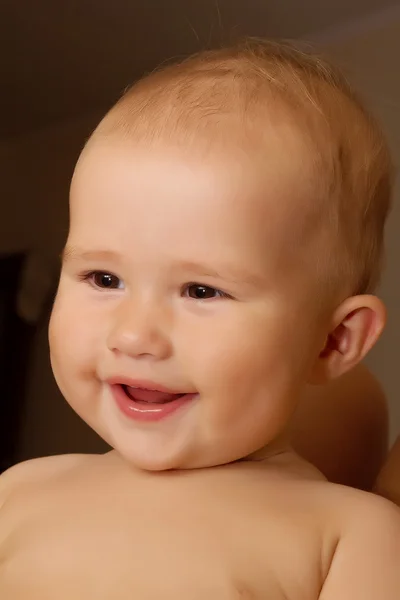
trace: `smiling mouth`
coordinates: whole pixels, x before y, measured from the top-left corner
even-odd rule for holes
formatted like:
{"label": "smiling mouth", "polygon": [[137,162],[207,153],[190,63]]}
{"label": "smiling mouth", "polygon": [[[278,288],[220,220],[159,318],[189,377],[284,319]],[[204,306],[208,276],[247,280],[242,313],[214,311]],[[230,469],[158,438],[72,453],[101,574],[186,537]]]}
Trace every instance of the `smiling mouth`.
{"label": "smiling mouth", "polygon": [[166,404],[184,397],[187,394],[183,393],[173,393],[130,386],[128,385],[122,385],[122,388],[129,399],[140,404]]}
{"label": "smiling mouth", "polygon": [[114,379],[109,381],[110,389],[117,406],[123,414],[131,420],[142,422],[155,422],[163,420],[170,417],[185,408],[190,406],[198,398],[198,394],[195,392],[180,393],[161,386],[157,389],[158,385],[150,382],[132,382],[133,385],[123,381]]}

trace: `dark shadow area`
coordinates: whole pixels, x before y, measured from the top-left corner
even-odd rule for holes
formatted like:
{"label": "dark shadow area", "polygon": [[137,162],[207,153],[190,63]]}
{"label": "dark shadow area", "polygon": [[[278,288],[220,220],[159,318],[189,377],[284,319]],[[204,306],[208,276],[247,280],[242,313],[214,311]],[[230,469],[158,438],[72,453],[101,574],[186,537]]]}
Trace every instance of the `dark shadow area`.
{"label": "dark shadow area", "polygon": [[16,309],[16,303],[19,281],[24,259],[24,254],[15,254],[0,257],[0,374],[1,384],[0,407],[0,473],[14,463],[17,452],[19,428],[23,411],[25,394],[27,383],[27,375],[30,352],[35,328],[24,321],[18,316]]}

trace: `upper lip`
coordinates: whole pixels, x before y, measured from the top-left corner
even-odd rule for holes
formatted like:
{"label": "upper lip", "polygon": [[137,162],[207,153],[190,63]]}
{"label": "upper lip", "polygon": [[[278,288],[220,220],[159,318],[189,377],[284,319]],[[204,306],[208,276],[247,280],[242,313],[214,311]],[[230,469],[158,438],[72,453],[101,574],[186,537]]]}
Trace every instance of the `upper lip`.
{"label": "upper lip", "polygon": [[133,379],[129,377],[123,376],[112,376],[114,377],[107,378],[106,382],[110,385],[122,385],[145,390],[154,391],[177,395],[179,394],[194,393],[170,388],[154,381],[148,380],[143,380]]}

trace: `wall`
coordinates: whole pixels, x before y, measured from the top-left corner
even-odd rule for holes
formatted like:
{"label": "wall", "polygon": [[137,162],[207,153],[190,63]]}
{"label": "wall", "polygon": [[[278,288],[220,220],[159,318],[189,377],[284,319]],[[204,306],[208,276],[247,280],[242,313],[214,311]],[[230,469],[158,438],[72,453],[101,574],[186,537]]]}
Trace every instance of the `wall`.
{"label": "wall", "polygon": [[[0,209],[0,250],[9,250],[37,246],[53,261],[62,246],[67,228],[67,199],[69,182],[73,166],[83,141],[98,119],[98,114],[76,121],[64,124],[33,135],[0,145],[1,191],[5,200]],[[400,54],[400,19],[390,23],[380,23],[376,30],[349,35],[349,30],[341,39],[334,35],[334,43],[330,40],[329,51],[346,69],[382,119],[388,133],[397,165],[400,165],[400,83],[397,78],[396,56]],[[20,458],[67,451],[89,451],[104,448],[102,444],[74,414],[61,398],[53,381],[49,365],[46,326],[44,322],[38,332],[30,373],[27,405],[20,447]],[[398,364],[397,351],[400,334],[400,281],[397,268],[397,257],[400,252],[400,203],[397,202],[390,219],[387,236],[388,246],[388,267],[382,283],[381,293],[389,309],[389,325],[381,342],[368,359],[368,363],[381,380],[388,394],[392,416],[392,434],[400,430],[400,404],[397,400],[398,392]]]}

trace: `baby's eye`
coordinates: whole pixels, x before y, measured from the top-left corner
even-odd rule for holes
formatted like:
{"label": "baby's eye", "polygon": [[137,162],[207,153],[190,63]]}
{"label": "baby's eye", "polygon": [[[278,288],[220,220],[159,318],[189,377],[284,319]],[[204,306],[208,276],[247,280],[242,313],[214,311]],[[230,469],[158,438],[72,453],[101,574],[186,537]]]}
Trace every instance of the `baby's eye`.
{"label": "baby's eye", "polygon": [[223,297],[228,297],[228,295],[221,291],[212,287],[207,286],[199,284],[194,283],[186,286],[184,291],[184,295],[190,298],[198,300],[205,300]]}
{"label": "baby's eye", "polygon": [[103,289],[123,289],[123,284],[122,280],[115,275],[111,273],[99,271],[93,271],[95,272],[88,273],[85,278],[89,280],[95,287]]}

